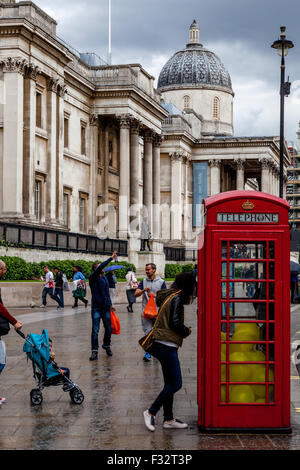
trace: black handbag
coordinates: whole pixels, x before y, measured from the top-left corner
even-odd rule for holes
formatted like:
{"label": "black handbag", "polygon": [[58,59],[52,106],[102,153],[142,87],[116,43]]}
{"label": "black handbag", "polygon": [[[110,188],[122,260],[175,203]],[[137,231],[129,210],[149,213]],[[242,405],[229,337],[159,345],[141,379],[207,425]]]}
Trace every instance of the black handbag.
{"label": "black handbag", "polygon": [[[8,334],[10,330],[10,325],[7,319],[3,317],[0,314],[0,337]],[[0,302],[3,306],[1,295],[0,297]]]}
{"label": "black handbag", "polygon": [[8,334],[10,330],[10,326],[8,320],[0,315],[0,337]]}

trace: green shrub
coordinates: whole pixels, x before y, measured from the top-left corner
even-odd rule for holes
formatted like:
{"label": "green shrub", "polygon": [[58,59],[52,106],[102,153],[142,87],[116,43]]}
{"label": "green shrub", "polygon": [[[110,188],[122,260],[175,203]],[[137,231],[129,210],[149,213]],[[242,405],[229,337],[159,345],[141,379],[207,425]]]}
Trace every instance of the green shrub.
{"label": "green shrub", "polygon": [[192,264],[185,264],[187,265],[183,265],[182,268],[182,272],[190,272],[194,269],[194,265]]}
{"label": "green shrub", "polygon": [[175,278],[178,273],[182,272],[182,266],[178,264],[166,264],[165,269],[165,278]]}
{"label": "green shrub", "polygon": [[[88,278],[92,271],[92,266],[94,262],[103,263],[107,257],[105,259],[92,261],[78,260],[55,260],[39,262],[40,263],[32,262],[27,262],[22,259],[17,257],[4,256],[0,258],[6,263],[6,273],[2,280],[18,281],[21,280],[38,280],[41,275],[45,277],[44,267],[48,266],[51,271],[56,267],[60,270],[62,270],[70,281],[73,277],[74,273],[73,266],[80,266],[86,278]],[[133,264],[123,261],[116,264],[124,266],[124,268],[115,272],[117,279],[125,279],[127,268],[131,267],[135,273],[136,268]],[[111,263],[107,266],[115,264]]]}
{"label": "green shrub", "polygon": [[3,280],[24,280],[29,279],[30,274],[30,270],[29,263],[27,263],[23,259],[16,257],[3,256],[1,259],[6,265],[6,272],[4,278],[3,276]]}

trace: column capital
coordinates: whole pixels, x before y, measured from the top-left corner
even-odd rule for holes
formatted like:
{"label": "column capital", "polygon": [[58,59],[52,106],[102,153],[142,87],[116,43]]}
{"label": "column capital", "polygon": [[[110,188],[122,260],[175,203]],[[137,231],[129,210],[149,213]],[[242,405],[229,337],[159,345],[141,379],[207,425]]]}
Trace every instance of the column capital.
{"label": "column capital", "polygon": [[24,76],[26,71],[26,67],[29,65],[26,59],[18,57],[16,58],[8,57],[1,60],[0,63],[3,67],[3,72],[8,73],[19,73]]}
{"label": "column capital", "polygon": [[99,124],[99,118],[98,114],[94,113],[92,113],[89,117],[89,122],[90,126],[98,126]]}
{"label": "column capital", "polygon": [[133,118],[132,115],[128,114],[124,114],[120,115],[117,115],[116,118],[118,122],[121,129],[130,129],[131,123]]}
{"label": "column capital", "polygon": [[261,157],[259,160],[259,161],[261,165],[262,169],[270,169],[271,165],[271,159],[266,157]]}
{"label": "column capital", "polygon": [[146,129],[144,135],[144,139],[146,143],[153,143],[154,137],[154,132],[150,129]]}
{"label": "column capital", "polygon": [[158,147],[159,148],[161,146],[163,139],[162,135],[154,133],[156,134],[154,134],[153,145],[154,147]]}
{"label": "column capital", "polygon": [[133,119],[131,125],[131,132],[134,134],[139,135],[140,133],[140,132],[142,125],[141,121],[137,120],[138,119]]}
{"label": "column capital", "polygon": [[47,90],[57,94],[58,96],[63,97],[67,93],[67,89],[65,84],[58,78],[49,78],[47,81]]}
{"label": "column capital", "polygon": [[169,155],[171,159],[172,162],[176,162],[180,161],[180,162],[182,161],[184,156],[183,152],[177,152],[179,151],[175,152],[169,153]]}
{"label": "column capital", "polygon": [[219,159],[210,159],[208,162],[209,166],[211,167],[220,168],[222,163],[223,162]]}
{"label": "column capital", "polygon": [[31,63],[30,63],[26,65],[25,70],[24,78],[30,79],[34,81],[36,81],[38,73],[39,74],[41,74],[41,69],[37,66]]}
{"label": "column capital", "polygon": [[240,158],[235,158],[234,160],[235,166],[236,164],[237,169],[242,170],[244,169],[246,162],[244,159]]}

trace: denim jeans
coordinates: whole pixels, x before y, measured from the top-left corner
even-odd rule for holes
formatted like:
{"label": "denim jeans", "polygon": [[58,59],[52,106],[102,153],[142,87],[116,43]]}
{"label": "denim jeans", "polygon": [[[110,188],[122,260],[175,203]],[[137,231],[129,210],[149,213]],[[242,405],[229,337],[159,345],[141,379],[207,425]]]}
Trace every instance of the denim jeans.
{"label": "denim jeans", "polygon": [[46,299],[48,293],[49,295],[49,296],[59,304],[60,304],[59,298],[58,300],[53,294],[53,288],[50,288],[44,287],[42,294],[42,301],[43,305],[45,305],[47,304]]}
{"label": "denim jeans", "polygon": [[92,316],[92,324],[91,345],[92,351],[98,352],[99,347],[98,340],[98,336],[100,328],[100,320],[102,319],[105,331],[103,341],[103,347],[106,348],[110,346],[111,338],[111,317],[110,310],[102,310],[99,308],[92,308],[91,314]]}
{"label": "denim jeans", "polygon": [[0,375],[5,366],[5,364],[0,364]]}
{"label": "denim jeans", "polygon": [[64,298],[63,289],[61,288],[55,288],[54,293],[54,299],[58,302],[60,307],[64,308]]}
{"label": "denim jeans", "polygon": [[155,342],[148,351],[151,355],[158,359],[161,364],[164,380],[164,387],[149,409],[150,413],[155,416],[161,407],[163,406],[164,414],[164,420],[168,421],[173,419],[173,402],[174,394],[182,388],[182,378],[180,364],[178,357],[178,352],[177,348],[164,345],[160,343]]}

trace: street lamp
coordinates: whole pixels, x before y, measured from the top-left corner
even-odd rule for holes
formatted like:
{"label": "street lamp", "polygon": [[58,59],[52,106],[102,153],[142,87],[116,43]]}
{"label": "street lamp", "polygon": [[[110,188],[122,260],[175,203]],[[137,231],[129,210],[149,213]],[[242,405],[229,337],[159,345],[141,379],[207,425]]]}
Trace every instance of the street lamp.
{"label": "street lamp", "polygon": [[289,81],[285,82],[285,57],[288,53],[289,49],[293,48],[294,46],[293,42],[286,39],[286,35],[285,32],[287,27],[283,26],[279,28],[281,29],[280,39],[274,42],[271,47],[277,50],[277,54],[281,56],[281,72],[280,95],[280,169],[279,192],[279,197],[283,199],[283,183],[284,143],[284,97],[289,96],[290,92],[290,87],[291,85]]}

